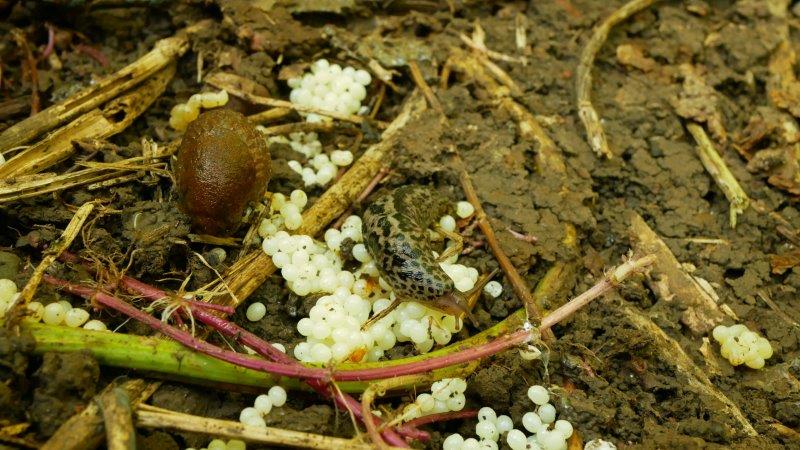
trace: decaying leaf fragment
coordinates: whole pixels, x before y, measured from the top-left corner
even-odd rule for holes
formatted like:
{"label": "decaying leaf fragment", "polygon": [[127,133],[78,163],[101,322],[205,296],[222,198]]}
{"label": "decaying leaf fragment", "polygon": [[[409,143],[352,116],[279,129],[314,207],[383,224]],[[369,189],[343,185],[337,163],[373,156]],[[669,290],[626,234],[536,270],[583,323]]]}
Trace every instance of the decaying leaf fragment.
{"label": "decaying leaf fragment", "polygon": [[705,123],[715,140],[720,143],[727,143],[727,135],[718,106],[719,99],[716,91],[706,81],[699,69],[689,64],[681,64],[680,72],[684,79],[681,92],[671,100],[672,105],[679,116],[697,122]]}

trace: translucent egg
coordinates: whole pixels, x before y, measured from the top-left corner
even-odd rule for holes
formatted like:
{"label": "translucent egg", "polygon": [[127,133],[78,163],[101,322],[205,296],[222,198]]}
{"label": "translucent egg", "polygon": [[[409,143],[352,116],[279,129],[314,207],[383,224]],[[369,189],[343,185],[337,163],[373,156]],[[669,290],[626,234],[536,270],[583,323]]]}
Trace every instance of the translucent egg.
{"label": "translucent egg", "polygon": [[248,306],[246,312],[246,316],[249,321],[255,322],[261,320],[265,316],[266,312],[266,307],[263,303],[259,302],[255,302]]}
{"label": "translucent egg", "polygon": [[63,322],[66,312],[63,306],[59,302],[54,302],[49,304],[45,306],[42,315],[42,320],[45,324],[52,325],[59,325]]}
{"label": "translucent egg", "polygon": [[95,331],[107,331],[107,329],[106,325],[102,322],[98,320],[90,320],[83,325],[83,329]]}
{"label": "translucent egg", "polygon": [[442,450],[461,450],[463,447],[464,441],[463,437],[459,434],[452,434],[445,439],[443,443]]}
{"label": "translucent egg", "polygon": [[79,327],[88,321],[89,317],[89,312],[81,308],[72,308],[68,311],[67,311],[64,317],[64,322],[66,326],[75,328]]}
{"label": "translucent egg", "polygon": [[269,389],[268,394],[273,406],[277,407],[281,407],[286,403],[287,399],[287,393],[285,389],[280,386],[274,386]]}
{"label": "translucent egg", "polygon": [[262,415],[270,414],[268,413],[272,410],[273,404],[271,398],[266,394],[262,394],[257,396],[254,403],[254,408]]}

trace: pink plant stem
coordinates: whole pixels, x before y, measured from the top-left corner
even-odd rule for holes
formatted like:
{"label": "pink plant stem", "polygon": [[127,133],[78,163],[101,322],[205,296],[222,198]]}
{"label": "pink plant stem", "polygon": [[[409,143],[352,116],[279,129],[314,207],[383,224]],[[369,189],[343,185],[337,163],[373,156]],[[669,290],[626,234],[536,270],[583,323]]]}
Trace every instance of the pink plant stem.
{"label": "pink plant stem", "polygon": [[529,341],[532,337],[531,332],[524,329],[515,332],[503,335],[490,342],[474,347],[465,349],[458,352],[438,357],[401,365],[364,369],[341,371],[335,372],[333,376],[337,381],[360,381],[389,378],[399,376],[417,374],[484,358]]}
{"label": "pink plant stem", "polygon": [[[303,367],[301,364],[262,339],[237,325],[233,323],[201,309],[193,309],[192,313],[197,320],[251,348],[257,353],[278,363]],[[350,395],[337,391],[324,381],[313,379],[306,379],[306,383],[313,389],[321,395],[336,402],[339,407],[348,410],[356,417],[363,422],[363,417],[361,413],[360,403]],[[164,291],[124,275],[120,280],[123,286],[151,300],[162,298],[167,295]],[[402,438],[394,431],[390,429],[384,429],[382,435],[392,446],[407,446]],[[409,427],[397,427],[401,429],[404,435],[410,438],[425,441],[429,440],[430,436],[426,433]],[[373,420],[380,423],[380,418],[372,416]]]}
{"label": "pink plant stem", "polygon": [[282,364],[247,357],[241,354],[221,349],[204,341],[195,338],[189,333],[180,330],[138,309],[116,297],[101,292],[93,288],[81,286],[45,274],[42,281],[65,290],[113,309],[141,322],[188,347],[205,354],[240,366],[262,371],[276,375],[292,377],[325,380],[329,379],[329,372],[323,369],[309,368],[303,366]]}
{"label": "pink plant stem", "polygon": [[454,420],[472,418],[478,415],[478,410],[464,410],[460,411],[432,414],[416,418],[407,422],[406,425],[409,426],[417,427],[433,423]]}
{"label": "pink plant stem", "polygon": [[231,306],[223,305],[201,301],[191,300],[183,300],[187,303],[192,306],[208,310],[218,311],[223,313],[227,315],[232,315],[235,313],[235,309]]}
{"label": "pink plant stem", "polygon": [[[205,324],[251,348],[257,353],[275,362],[300,367],[304,367],[298,362],[260,338],[235,324],[199,308],[192,308],[192,312],[195,318]],[[362,421],[360,403],[350,395],[332,389],[327,383],[320,380],[307,379],[306,382],[317,392],[327,398],[334,400],[338,406],[349,411]],[[168,296],[167,292],[128,276],[121,276],[120,281],[125,288],[153,301],[162,299]],[[398,431],[408,438],[425,441],[430,439],[430,434],[410,427],[398,427]],[[405,442],[393,429],[384,429],[382,435],[392,446],[405,447]],[[81,259],[71,253],[63,252],[63,260],[76,263]],[[205,306],[211,304],[203,302],[194,302]],[[379,418],[372,416],[374,421],[380,422]],[[88,269],[93,269],[87,264]]]}
{"label": "pink plant stem", "polygon": [[48,40],[46,46],[41,54],[39,59],[42,60],[46,59],[54,50],[55,38],[55,33],[53,25],[48,23],[46,26],[48,30]]}
{"label": "pink plant stem", "polygon": [[543,332],[568,317],[594,300],[614,289],[626,278],[632,274],[641,272],[654,263],[655,259],[655,255],[648,255],[635,259],[631,259],[616,267],[603,279],[590,288],[551,313],[544,317],[538,329]]}

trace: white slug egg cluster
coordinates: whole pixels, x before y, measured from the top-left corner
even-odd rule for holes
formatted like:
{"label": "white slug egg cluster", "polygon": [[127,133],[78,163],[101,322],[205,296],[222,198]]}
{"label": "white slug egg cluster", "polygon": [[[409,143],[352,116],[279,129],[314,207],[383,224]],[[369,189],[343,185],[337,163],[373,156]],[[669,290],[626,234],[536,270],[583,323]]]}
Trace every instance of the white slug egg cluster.
{"label": "white slug egg cluster", "polygon": [[302,224],[302,211],[307,204],[308,199],[306,193],[301,190],[293,190],[288,199],[284,194],[277,193],[272,196],[270,206],[270,217],[264,219],[259,226],[258,233],[264,239],[274,235],[280,230],[284,228],[292,231],[298,229]]}
{"label": "white slug egg cluster", "polygon": [[465,380],[461,378],[445,378],[432,384],[430,393],[422,393],[417,396],[414,402],[405,406],[403,410],[402,417],[402,421],[409,421],[423,416],[454,411],[459,411],[464,408],[466,401],[464,391],[466,390],[467,384]]}
{"label": "white slug egg cluster", "polygon": [[567,441],[574,431],[571,423],[565,420],[556,420],[556,410],[549,402],[550,398],[547,389],[539,385],[530,386],[527,394],[529,398],[537,407],[535,411],[526,412],[522,418],[522,427],[532,434],[528,436],[522,431],[515,428],[512,419],[506,415],[498,416],[492,408],[486,407],[480,409],[478,413],[478,422],[476,426],[476,434],[479,439],[471,438],[465,439],[459,434],[450,435],[444,442],[443,450],[462,450],[497,449],[500,437],[504,434],[507,445],[513,450],[567,450]]}
{"label": "white slug egg cluster", "polygon": [[[355,114],[361,112],[361,103],[366,97],[367,93],[366,88],[371,82],[371,76],[367,71],[350,67],[342,67],[337,64],[331,64],[325,59],[321,59],[314,62],[311,66],[311,72],[305,74],[301,77],[288,79],[288,84],[292,89],[290,96],[290,101],[296,104],[344,114]],[[310,122],[318,122],[329,119],[316,114],[308,114],[305,119]]]}
{"label": "white slug egg cluster", "polygon": [[[312,293],[325,293],[310,310],[309,317],[301,319],[296,328],[307,339],[295,347],[294,354],[301,361],[310,363],[377,361],[398,342],[412,342],[420,353],[428,352],[436,345],[445,345],[462,326],[462,321],[416,302],[405,302],[367,330],[361,330],[372,312],[377,314],[392,303],[394,296],[390,286],[380,277],[377,267],[362,242],[362,222],[359,216],[350,216],[344,222],[340,230],[330,229],[326,231],[324,243],[302,235],[290,235],[282,230],[264,240],[261,246],[279,269],[290,290],[302,296]],[[458,290],[467,291],[473,288],[478,276],[477,270],[453,263],[441,263],[443,270],[452,277]],[[342,269],[341,244],[347,239],[353,240],[352,255],[362,266],[353,272]],[[259,317],[255,310],[253,317]]]}
{"label": "white slug egg cluster", "polygon": [[268,393],[257,396],[252,407],[244,408],[241,412],[239,418],[240,422],[245,425],[260,427],[265,428],[266,424],[264,417],[270,413],[274,407],[281,407],[287,402],[287,393],[285,389],[279,386],[274,386],[269,389]]}
{"label": "white slug egg cluster", "polygon": [[198,117],[202,108],[207,109],[223,106],[228,102],[228,95],[226,91],[222,90],[218,93],[210,92],[200,93],[192,95],[186,104],[178,104],[173,107],[170,113],[169,123],[172,128],[178,131],[184,131],[190,123]]}
{"label": "white slug egg cluster", "polygon": [[[105,331],[107,328],[104,323],[98,320],[89,320],[90,316],[89,312],[82,308],[73,308],[68,301],[63,300],[58,302],[53,302],[45,306],[41,303],[36,301],[29,302],[27,306],[29,313],[26,317],[26,320],[37,322],[43,322],[49,325],[63,325],[73,328],[82,327],[85,329],[99,331]],[[6,279],[0,279],[0,316],[2,318],[19,295],[16,284],[12,280]]]}
{"label": "white slug egg cluster", "polygon": [[738,324],[730,327],[721,325],[714,328],[713,333],[713,337],[721,346],[721,354],[724,358],[728,359],[731,365],[736,366],[744,364],[753,369],[760,369],[764,367],[766,358],[768,359],[772,356],[773,352],[771,345],[767,339],[750,330],[744,324]]}
{"label": "white slug egg cluster", "polygon": [[[221,439],[214,439],[209,443],[207,447],[202,448],[199,450],[246,450],[246,445],[244,441],[236,439],[232,439],[227,441],[227,442]],[[193,448],[187,448],[184,450],[196,450]]]}
{"label": "white slug egg cluster", "polygon": [[290,168],[302,177],[305,186],[309,187],[317,185],[324,186],[331,182],[336,176],[340,167],[345,167],[351,165],[354,158],[352,152],[345,150],[334,150],[328,153],[324,151],[316,133],[295,132],[289,134],[289,138],[282,136],[275,136],[268,139],[268,143],[282,143],[288,145],[294,150],[302,154],[306,157],[305,163],[298,160],[291,160],[287,163]]}

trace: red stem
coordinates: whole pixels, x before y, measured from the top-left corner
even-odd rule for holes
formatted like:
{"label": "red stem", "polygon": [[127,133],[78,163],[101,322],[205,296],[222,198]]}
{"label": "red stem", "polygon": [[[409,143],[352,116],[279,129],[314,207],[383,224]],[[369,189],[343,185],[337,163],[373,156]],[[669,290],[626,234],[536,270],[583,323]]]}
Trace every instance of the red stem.
{"label": "red stem", "polygon": [[[260,338],[237,325],[200,308],[192,308],[192,313],[197,320],[207,325],[249,347],[262,356],[275,362],[295,366],[304,367],[298,362]],[[349,411],[356,417],[363,422],[360,405],[358,401],[348,394],[335,390],[328,383],[308,378],[305,382],[313,389],[324,397],[335,401],[338,406]],[[165,291],[128,276],[122,276],[119,281],[127,289],[153,301],[169,296]],[[430,434],[407,426],[398,426],[396,431],[409,438],[424,441],[430,440]],[[383,429],[382,436],[393,446],[406,447],[404,440],[393,429]],[[62,252],[62,259],[69,262],[76,263],[80,262],[80,258],[70,252]],[[379,424],[381,420],[373,415],[373,420]],[[90,270],[94,271],[90,264],[83,264]],[[211,304],[203,302],[196,302],[203,306]]]}
{"label": "red stem", "polygon": [[397,366],[392,366],[342,371],[338,371],[333,374],[333,378],[338,381],[360,381],[389,378],[399,376],[417,374],[464,363],[490,356],[531,340],[531,332],[523,329],[512,333],[499,336],[495,340],[476,347],[468,348],[458,352],[438,357]]}
{"label": "red stem", "polygon": [[464,410],[460,411],[432,414],[416,418],[405,423],[407,426],[418,427],[432,423],[453,420],[472,418],[478,415],[478,410]]}
{"label": "red stem", "polygon": [[143,323],[190,348],[208,355],[237,365],[278,375],[302,378],[325,380],[329,379],[328,371],[322,369],[310,368],[298,365],[291,366],[248,357],[241,354],[221,349],[213,345],[198,339],[190,334],[165,323],[154,317],[113,296],[104,293],[92,288],[75,285],[67,281],[56,278],[45,274],[42,279],[47,283],[60,288],[118,311]]}
{"label": "red stem", "polygon": [[54,50],[55,38],[55,31],[53,25],[48,23],[46,25],[48,32],[48,40],[46,46],[41,54],[39,59],[42,60],[46,59]]}
{"label": "red stem", "polygon": [[[303,366],[298,362],[254,334],[229,321],[203,310],[193,308],[192,313],[197,320],[251,348],[257,353],[276,362],[291,365]],[[306,379],[306,383],[313,389],[321,395],[336,402],[339,407],[346,409],[363,422],[360,403],[350,395],[337,391],[324,381],[313,379]],[[163,298],[166,294],[164,291],[124,275],[120,280],[123,286],[151,300]],[[405,426],[399,426],[397,431],[410,438],[427,442],[430,438],[428,433]],[[404,446],[404,441],[393,431],[389,429],[384,429],[382,435],[392,446]],[[373,421],[380,424],[380,419],[373,415]]]}

